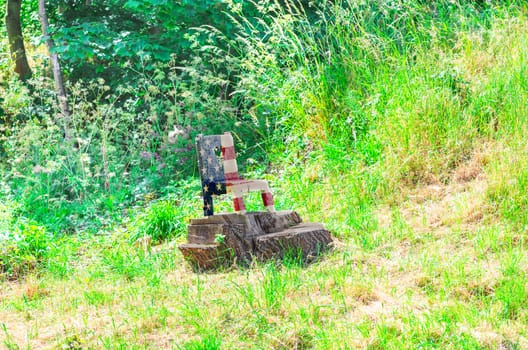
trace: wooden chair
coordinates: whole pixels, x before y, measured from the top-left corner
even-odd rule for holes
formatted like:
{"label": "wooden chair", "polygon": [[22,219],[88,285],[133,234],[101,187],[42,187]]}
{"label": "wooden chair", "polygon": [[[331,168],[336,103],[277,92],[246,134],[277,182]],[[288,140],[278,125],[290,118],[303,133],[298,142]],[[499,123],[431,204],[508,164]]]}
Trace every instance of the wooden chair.
{"label": "wooden chair", "polygon": [[261,191],[261,195],[264,205],[268,211],[275,212],[273,197],[266,180],[246,180],[239,177],[232,133],[226,132],[222,135],[213,135],[205,136],[201,134],[196,137],[196,145],[198,157],[198,164],[201,177],[204,208],[204,216],[209,216],[214,215],[213,202],[212,196],[233,192],[234,211],[243,215],[246,211],[242,195],[251,191]]}

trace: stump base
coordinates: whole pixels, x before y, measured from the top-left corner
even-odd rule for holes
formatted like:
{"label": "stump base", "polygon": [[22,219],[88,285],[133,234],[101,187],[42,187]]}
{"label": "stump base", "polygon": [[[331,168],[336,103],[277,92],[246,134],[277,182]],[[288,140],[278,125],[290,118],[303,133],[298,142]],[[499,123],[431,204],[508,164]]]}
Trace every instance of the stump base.
{"label": "stump base", "polygon": [[299,253],[307,260],[327,249],[332,240],[331,233],[320,223],[301,223],[301,219],[296,211],[280,211],[275,213],[265,212],[250,212],[245,214],[227,213],[196,219],[192,219],[188,228],[188,243],[178,246],[185,258],[197,270],[208,270],[230,265],[235,262],[248,264],[253,258],[261,259],[282,258],[289,252]]}

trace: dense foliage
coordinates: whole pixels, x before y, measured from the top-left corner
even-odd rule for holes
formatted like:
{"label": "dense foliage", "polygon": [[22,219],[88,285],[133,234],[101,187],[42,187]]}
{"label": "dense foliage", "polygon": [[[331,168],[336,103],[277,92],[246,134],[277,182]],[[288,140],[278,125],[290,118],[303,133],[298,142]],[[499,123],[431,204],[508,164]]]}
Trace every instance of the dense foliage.
{"label": "dense foliage", "polygon": [[[94,229],[122,217],[117,211],[170,193],[195,172],[195,158],[192,141],[197,133],[230,130],[235,134],[242,163],[261,171],[270,170],[269,162],[288,158],[294,165],[319,152],[340,159],[340,168],[367,166],[372,175],[368,180],[369,195],[358,194],[357,203],[367,203],[380,193],[392,193],[397,181],[416,183],[448,179],[452,169],[467,157],[476,138],[488,136],[496,118],[480,101],[479,93],[471,90],[465,73],[443,52],[448,49],[463,55],[463,32],[487,30],[493,18],[506,17],[523,10],[522,4],[469,1],[365,1],[267,2],[122,0],[106,1],[50,1],[48,9],[57,50],[63,63],[72,111],[73,139],[65,142],[46,55],[40,38],[36,4],[24,1],[22,20],[35,74],[28,84],[21,83],[10,71],[9,52],[1,51],[1,152],[4,184],[9,188],[6,195],[22,204],[19,211],[55,231]],[[402,156],[409,160],[394,169],[390,180],[375,169],[389,168]],[[428,148],[425,154],[413,150]],[[425,100],[423,109],[415,109]]]}

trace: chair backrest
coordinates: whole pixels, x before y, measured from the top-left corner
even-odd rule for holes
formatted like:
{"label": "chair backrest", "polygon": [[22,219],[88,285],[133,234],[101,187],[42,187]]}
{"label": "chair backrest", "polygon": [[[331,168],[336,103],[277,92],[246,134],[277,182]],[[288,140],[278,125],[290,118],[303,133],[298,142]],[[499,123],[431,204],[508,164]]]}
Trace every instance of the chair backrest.
{"label": "chair backrest", "polygon": [[233,138],[230,132],[225,132],[221,137],[221,148],[223,160],[224,174],[226,181],[233,180],[239,180],[238,169],[236,160],[236,156]]}
{"label": "chair backrest", "polygon": [[202,185],[207,185],[209,189],[211,184],[215,185],[220,183],[223,184],[228,184],[230,180],[238,180],[239,178],[233,139],[232,135],[228,131],[222,135],[211,135],[205,136],[201,134],[196,137],[196,146],[198,157],[198,163],[200,174],[202,181]]}
{"label": "chair backrest", "polygon": [[225,178],[222,158],[220,157],[221,153],[221,135],[215,135],[205,136],[201,134],[196,137],[196,145],[199,170],[202,181],[202,183],[207,182],[221,182],[225,181]]}

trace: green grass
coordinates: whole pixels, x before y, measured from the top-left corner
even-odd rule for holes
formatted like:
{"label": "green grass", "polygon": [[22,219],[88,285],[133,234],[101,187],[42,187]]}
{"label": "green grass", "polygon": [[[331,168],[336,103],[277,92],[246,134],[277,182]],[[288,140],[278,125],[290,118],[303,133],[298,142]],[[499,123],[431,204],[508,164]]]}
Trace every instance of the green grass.
{"label": "green grass", "polygon": [[[323,8],[318,23],[308,21],[302,11],[284,8],[262,13],[263,22],[257,28],[238,13],[233,17],[248,33],[240,35],[228,58],[241,65],[241,83],[234,95],[245,94],[250,106],[247,113],[265,136],[262,146],[270,150],[268,169],[249,164],[248,178],[266,178],[271,182],[278,209],[296,209],[306,221],[324,222],[338,240],[333,250],[308,266],[292,251],[282,260],[230,268],[215,273],[195,274],[175,247],[185,241],[185,226],[190,218],[201,216],[198,179],[175,182],[163,198],[149,202],[145,195],[124,219],[94,234],[52,235],[42,226],[20,217],[22,203],[9,196],[0,205],[0,233],[9,238],[0,243],[11,250],[0,251],[0,326],[0,341],[6,348],[51,348],[298,349],[487,349],[528,347],[528,280],[526,240],[528,189],[527,109],[528,22],[524,3],[437,2],[435,6],[408,1],[364,2],[343,1]],[[114,215],[124,209],[116,197],[100,204]],[[262,209],[259,195],[249,195],[246,204],[250,210]],[[230,210],[230,200],[215,200],[217,211]],[[149,235],[155,245],[133,244],[137,238]]]}
{"label": "green grass", "polygon": [[179,217],[177,208],[171,201],[160,201],[155,203],[151,203],[144,214],[139,217],[139,223],[136,231],[132,234],[131,239],[132,242],[137,241],[139,238],[148,236],[156,243],[181,235],[185,232],[184,218]]}
{"label": "green grass", "polygon": [[[479,256],[475,254],[476,240],[455,225],[444,227],[446,233],[432,227],[433,238],[409,245],[409,238],[420,234],[418,227],[408,228],[395,239],[387,238],[385,243],[365,249],[352,240],[328,254],[319,262],[306,266],[294,263],[279,265],[270,263],[213,274],[194,274],[169,242],[157,247],[155,252],[146,253],[129,245],[125,234],[87,239],[82,244],[82,250],[75,253],[78,263],[64,276],[42,269],[13,284],[6,282],[0,309],[9,336],[4,342],[37,348],[43,342],[55,346],[76,341],[85,346],[100,348],[120,346],[146,348],[228,348],[252,346],[258,348],[335,348],[335,337],[342,337],[341,347],[400,348],[430,347],[453,348],[486,348],[507,341],[520,345],[525,332],[526,272],[524,268],[525,250],[521,247],[501,246],[494,252]],[[52,321],[71,319],[73,324],[64,329]],[[505,238],[495,236],[494,246]],[[413,219],[394,216],[396,221]],[[51,334],[53,338],[43,338],[43,334]],[[33,335],[25,338],[30,329]]]}

